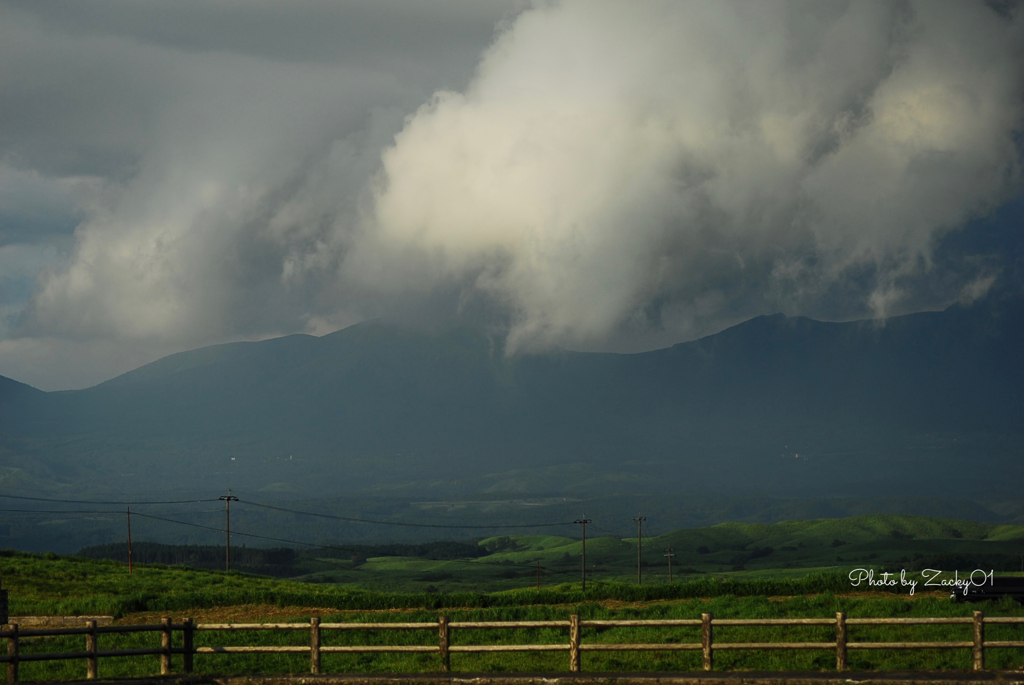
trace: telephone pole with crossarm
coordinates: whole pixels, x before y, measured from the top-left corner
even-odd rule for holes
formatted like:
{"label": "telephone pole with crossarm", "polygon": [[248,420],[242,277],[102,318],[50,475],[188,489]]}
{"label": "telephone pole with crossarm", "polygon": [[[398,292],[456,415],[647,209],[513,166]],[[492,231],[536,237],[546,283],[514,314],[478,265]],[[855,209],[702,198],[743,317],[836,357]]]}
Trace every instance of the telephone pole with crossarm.
{"label": "telephone pole with crossarm", "polygon": [[581,524],[582,530],[582,555],[581,564],[582,586],[582,591],[586,592],[586,525],[592,522],[592,519],[586,518],[584,514],[583,518],[575,520],[574,523]]}
{"label": "telephone pole with crossarm", "polygon": [[237,497],[230,494],[230,489],[228,495],[220,496],[219,499],[225,501],[226,507],[226,526],[225,530],[226,534],[226,544],[225,567],[226,572],[230,570],[230,501],[238,501]]}
{"label": "telephone pole with crossarm", "polygon": [[637,579],[638,585],[642,584],[641,566],[642,554],[642,525],[647,519],[647,517],[638,515],[632,519],[637,523],[638,554],[637,559]]}

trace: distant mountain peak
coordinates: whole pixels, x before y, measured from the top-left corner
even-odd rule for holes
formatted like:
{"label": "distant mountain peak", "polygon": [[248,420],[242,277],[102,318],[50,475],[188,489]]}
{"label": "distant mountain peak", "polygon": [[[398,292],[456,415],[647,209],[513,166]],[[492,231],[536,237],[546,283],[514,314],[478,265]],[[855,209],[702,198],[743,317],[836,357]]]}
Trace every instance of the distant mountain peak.
{"label": "distant mountain peak", "polygon": [[485,474],[586,462],[592,473],[567,473],[561,485],[546,476],[529,481],[550,489],[638,487],[636,477],[659,488],[689,487],[747,489],[775,493],[885,493],[900,487],[925,495],[941,488],[993,488],[991,473],[1001,473],[999,486],[1016,482],[1024,438],[1024,355],[1019,354],[1024,312],[1010,303],[914,314],[886,320],[833,323],[779,314],[758,317],[699,340],[640,354],[590,354],[564,351],[506,358],[498,335],[447,322],[428,328],[382,319],[368,320],[321,337],[302,335],[213,346],[170,356],[88,390],[46,394],[1,378],[0,448],[23,444],[55,473],[142,474],[131,478],[188,478],[256,489],[283,482],[361,492],[408,482],[415,491],[429,483],[468,482]]}
{"label": "distant mountain peak", "polygon": [[43,395],[45,391],[42,391],[29,385],[4,376],[0,376],[0,402],[3,402],[4,398],[16,396],[37,395]]}

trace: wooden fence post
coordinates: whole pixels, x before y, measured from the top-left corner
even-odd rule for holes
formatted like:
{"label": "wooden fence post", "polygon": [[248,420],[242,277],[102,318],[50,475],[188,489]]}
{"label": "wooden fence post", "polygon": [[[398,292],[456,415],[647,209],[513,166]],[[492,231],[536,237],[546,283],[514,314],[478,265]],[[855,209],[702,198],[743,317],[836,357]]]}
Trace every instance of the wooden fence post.
{"label": "wooden fence post", "polygon": [[9,629],[11,633],[7,639],[7,654],[10,660],[7,665],[7,683],[18,683],[18,666],[19,644],[18,634],[19,630],[18,624],[10,624]]}
{"label": "wooden fence post", "polygon": [[703,660],[703,669],[710,672],[713,669],[712,632],[712,627],[713,613],[702,613],[702,633],[701,637],[702,641]]}
{"label": "wooden fence post", "polygon": [[836,613],[836,629],[835,633],[836,641],[836,671],[842,671],[847,669],[847,635],[846,616],[845,612],[840,611]]}
{"label": "wooden fence post", "polygon": [[321,674],[321,633],[320,624],[321,620],[319,616],[312,616],[310,620],[310,670],[311,674]]}
{"label": "wooden fence post", "polygon": [[194,641],[193,639],[195,623],[193,617],[189,617],[184,620],[183,639],[183,669],[184,673],[189,674],[193,672],[194,664]]}
{"label": "wooden fence post", "polygon": [[580,672],[581,668],[580,651],[580,639],[581,641],[579,614],[570,615],[570,672]]}
{"label": "wooden fence post", "polygon": [[97,624],[95,620],[89,620],[85,623],[88,630],[86,637],[86,649],[87,655],[86,659],[87,671],[86,679],[96,679],[98,670],[98,659],[96,655],[97,649],[97,635],[96,628]]}
{"label": "wooden fence post", "polygon": [[973,670],[984,670],[984,631],[983,612],[976,609],[973,613]]}
{"label": "wooden fence post", "polygon": [[439,637],[439,652],[442,671],[447,672],[451,671],[450,654],[449,650],[450,642],[450,638],[449,617],[442,615],[438,617]]}
{"label": "wooden fence post", "polygon": [[161,617],[161,644],[160,665],[160,671],[161,675],[169,675],[171,672],[171,647],[172,643],[171,622],[171,617]]}

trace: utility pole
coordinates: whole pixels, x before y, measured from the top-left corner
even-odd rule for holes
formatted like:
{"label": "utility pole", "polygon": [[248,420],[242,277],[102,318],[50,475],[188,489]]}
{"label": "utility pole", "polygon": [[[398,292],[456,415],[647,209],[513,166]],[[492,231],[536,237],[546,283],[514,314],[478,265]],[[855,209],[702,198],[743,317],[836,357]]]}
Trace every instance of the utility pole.
{"label": "utility pole", "polygon": [[632,519],[637,523],[637,529],[638,533],[637,537],[638,543],[637,572],[637,579],[638,585],[642,584],[641,568],[642,550],[642,524],[647,518],[638,514],[638,516]]}
{"label": "utility pole", "polygon": [[130,505],[127,508],[127,530],[128,552],[128,560],[129,574],[132,574],[133,570],[132,557],[132,549],[131,526],[131,522]]}
{"label": "utility pole", "polygon": [[674,556],[673,549],[671,546],[665,551],[667,552],[663,555],[668,558],[669,581],[672,582],[672,559]]}
{"label": "utility pole", "polygon": [[585,513],[583,518],[575,520],[574,523],[581,524],[582,528],[582,559],[581,563],[582,585],[582,591],[586,592],[586,525],[592,522],[592,519],[586,518]]}
{"label": "utility pole", "polygon": [[230,494],[230,489],[229,494],[224,496],[220,496],[219,499],[225,501],[226,507],[226,545],[225,568],[226,572],[230,570],[230,501],[238,501],[237,497]]}

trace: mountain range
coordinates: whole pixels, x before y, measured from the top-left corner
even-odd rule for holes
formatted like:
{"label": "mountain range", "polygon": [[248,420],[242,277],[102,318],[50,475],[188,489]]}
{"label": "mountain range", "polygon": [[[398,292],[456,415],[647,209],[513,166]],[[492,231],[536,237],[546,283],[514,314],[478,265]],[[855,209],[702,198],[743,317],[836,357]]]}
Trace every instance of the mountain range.
{"label": "mountain range", "polygon": [[406,498],[635,492],[789,496],[935,496],[1014,497],[1024,471],[1024,300],[1006,297],[892,318],[838,323],[778,315],[758,317],[706,338],[640,354],[559,352],[506,356],[501,338],[454,325],[425,330],[382,320],[367,321],[321,337],[294,335],[265,341],[224,344],[175,354],[83,391],[44,392],[0,376],[0,487],[57,492],[164,492],[233,487],[272,493],[319,494],[371,493]]}

